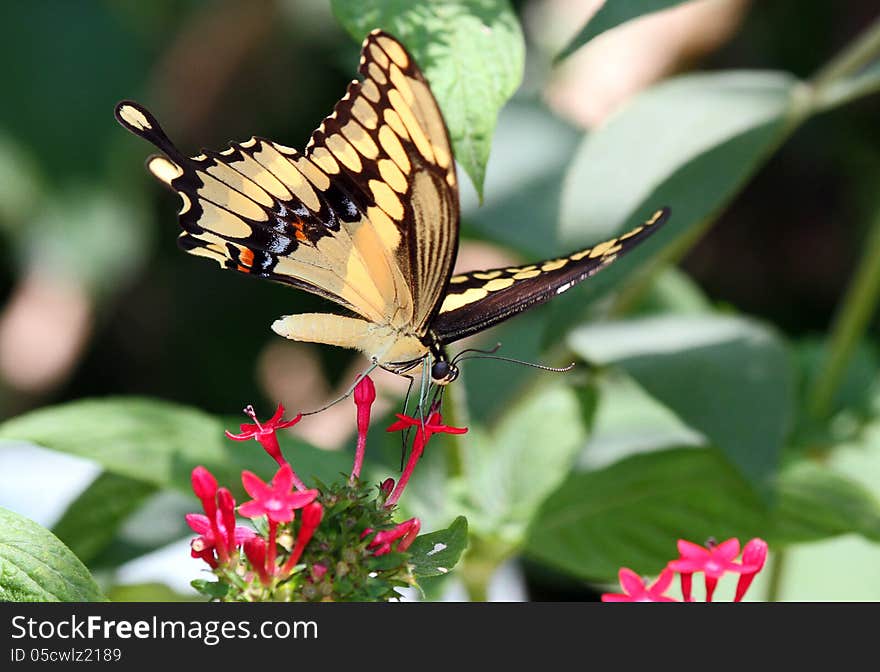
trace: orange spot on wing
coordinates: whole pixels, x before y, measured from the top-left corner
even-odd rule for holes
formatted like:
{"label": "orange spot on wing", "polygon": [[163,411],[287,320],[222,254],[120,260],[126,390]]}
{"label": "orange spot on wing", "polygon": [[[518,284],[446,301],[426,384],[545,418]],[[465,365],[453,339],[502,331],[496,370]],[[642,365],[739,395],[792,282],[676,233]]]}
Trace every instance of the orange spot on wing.
{"label": "orange spot on wing", "polygon": [[240,263],[246,267],[252,267],[254,258],[254,252],[248,248],[241,248],[239,256]]}

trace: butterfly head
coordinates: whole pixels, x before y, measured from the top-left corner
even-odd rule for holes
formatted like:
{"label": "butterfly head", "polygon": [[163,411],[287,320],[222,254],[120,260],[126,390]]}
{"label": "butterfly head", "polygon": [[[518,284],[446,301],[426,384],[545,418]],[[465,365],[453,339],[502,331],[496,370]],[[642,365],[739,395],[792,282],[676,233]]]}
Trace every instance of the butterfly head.
{"label": "butterfly head", "polygon": [[431,375],[432,381],[435,385],[444,386],[456,380],[459,375],[459,369],[454,363],[447,360],[444,355],[435,359],[431,368]]}

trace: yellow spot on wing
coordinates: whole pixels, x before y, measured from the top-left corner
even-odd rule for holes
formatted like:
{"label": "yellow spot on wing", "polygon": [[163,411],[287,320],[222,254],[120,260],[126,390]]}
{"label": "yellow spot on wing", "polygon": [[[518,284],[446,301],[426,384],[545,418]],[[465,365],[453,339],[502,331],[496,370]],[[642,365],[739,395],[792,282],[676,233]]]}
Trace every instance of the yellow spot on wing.
{"label": "yellow spot on wing", "polygon": [[399,136],[405,139],[409,137],[405,126],[397,113],[391,109],[386,109],[383,116],[385,121],[394,131]]}
{"label": "yellow spot on wing", "polygon": [[130,126],[139,130],[152,130],[152,127],[147,118],[140,110],[130,105],[124,105],[119,108],[119,116]]}
{"label": "yellow spot on wing", "polygon": [[541,271],[546,272],[557,270],[565,266],[569,261],[568,259],[559,259],[546,262],[541,266]]}
{"label": "yellow spot on wing", "polygon": [[226,210],[208,201],[200,199],[199,203],[203,211],[203,215],[198,221],[199,226],[223,236],[238,238],[244,238],[252,234],[252,229],[245,221]]}
{"label": "yellow spot on wing", "polygon": [[273,207],[273,200],[265,190],[243,175],[241,173],[222,163],[217,163],[206,168],[207,172],[233,188],[237,189],[255,201],[267,207]]}
{"label": "yellow spot on wing", "polygon": [[618,242],[616,238],[603,242],[593,247],[589,254],[590,258],[596,258],[604,255],[610,251]]}
{"label": "yellow spot on wing", "polygon": [[374,44],[370,46],[370,53],[374,61],[378,63],[381,67],[387,69],[389,65],[389,60],[387,56],[383,50],[378,46]]}
{"label": "yellow spot on wing", "polygon": [[447,312],[455,310],[475,301],[485,298],[489,292],[484,288],[471,288],[460,294],[451,294],[447,295],[441,307],[440,312]]}
{"label": "yellow spot on wing", "polygon": [[371,79],[365,79],[361,86],[361,91],[368,100],[374,103],[378,102],[380,98],[380,92],[375,82]]}
{"label": "yellow spot on wing", "polygon": [[379,130],[379,140],[382,147],[388,155],[398,166],[404,173],[408,174],[411,170],[411,166],[408,158],[398,138],[389,126],[382,126]]}
{"label": "yellow spot on wing", "polygon": [[513,277],[514,280],[521,280],[533,278],[539,276],[542,272],[536,269],[529,271],[523,271],[516,273]]}
{"label": "yellow spot on wing", "polygon": [[217,179],[202,171],[197,171],[197,175],[204,185],[197,190],[200,196],[241,216],[258,221],[266,221],[268,216],[265,210],[256,203]]}
{"label": "yellow spot on wing", "polygon": [[326,138],[325,143],[334,156],[350,170],[356,173],[362,171],[362,163],[359,155],[353,146],[339,133],[336,133]]}
{"label": "yellow spot on wing", "polygon": [[480,280],[491,280],[500,276],[502,272],[498,270],[487,272],[480,272],[474,273],[473,277]]}
{"label": "yellow spot on wing", "polygon": [[369,186],[376,204],[386,212],[394,219],[399,220],[403,219],[404,209],[400,200],[388,185],[384,182],[377,180],[369,180]]}
{"label": "yellow spot on wing", "polygon": [[158,179],[167,185],[171,186],[171,181],[183,175],[183,170],[176,164],[164,157],[157,156],[150,159],[148,163],[148,170]]}
{"label": "yellow spot on wing", "polygon": [[312,152],[310,156],[311,161],[316,164],[325,172],[329,174],[336,174],[340,172],[339,164],[329,150],[325,147],[316,147]]}
{"label": "yellow spot on wing", "polygon": [[409,107],[404,101],[400,93],[397,90],[393,89],[388,92],[388,98],[400,117],[407,129],[411,138],[421,154],[431,163],[435,162],[431,145]]}
{"label": "yellow spot on wing", "polygon": [[399,44],[388,37],[382,36],[377,39],[377,41],[380,45],[389,55],[394,62],[401,67],[407,67],[409,61],[405,52]]}
{"label": "yellow spot on wing", "polygon": [[368,71],[369,77],[376,81],[378,84],[385,85],[388,81],[386,77],[384,72],[374,63],[370,63],[368,66]]}
{"label": "yellow spot on wing", "polygon": [[379,172],[383,180],[390,185],[393,189],[399,193],[405,193],[408,187],[406,178],[394,162],[389,159],[383,159],[378,162]]}
{"label": "yellow spot on wing", "polygon": [[515,282],[513,278],[500,278],[489,281],[483,288],[490,292],[497,291],[512,286]]}
{"label": "yellow spot on wing", "polygon": [[379,151],[378,147],[370,136],[361,125],[353,121],[345,125],[341,130],[342,134],[347,138],[358,152],[366,158],[371,160],[377,158]]}
{"label": "yellow spot on wing", "polygon": [[376,129],[378,122],[378,116],[375,110],[364,98],[359,96],[354,102],[351,109],[352,114],[364,127],[371,129]]}
{"label": "yellow spot on wing", "polygon": [[382,209],[376,206],[372,206],[367,209],[367,216],[373,224],[384,246],[392,251],[396,251],[399,246],[401,239],[401,235],[396,225]]}

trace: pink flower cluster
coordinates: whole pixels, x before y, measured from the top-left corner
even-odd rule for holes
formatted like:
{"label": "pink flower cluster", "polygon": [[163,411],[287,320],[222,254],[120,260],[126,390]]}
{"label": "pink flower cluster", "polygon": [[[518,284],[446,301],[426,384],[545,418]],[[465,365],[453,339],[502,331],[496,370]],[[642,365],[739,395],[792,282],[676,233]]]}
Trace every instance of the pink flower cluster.
{"label": "pink flower cluster", "polygon": [[[236,525],[236,504],[229,490],[218,486],[215,477],[202,465],[192,471],[193,490],[202,503],[204,514],[191,513],[186,516],[187,523],[199,535],[191,544],[193,557],[202,559],[213,569],[223,568],[234,569],[241,549],[261,582],[266,586],[291,575],[323,518],[324,508],[318,500],[320,494],[317,489],[308,489],[282,454],[276,432],[300,422],[301,414],[288,421],[283,421],[284,409],[280,403],[273,417],[262,423],[257,418],[252,406],[245,407],[245,412],[253,422],[241,424],[239,434],[225,432],[228,438],[238,441],[256,439],[280,467],[268,484],[250,471],[242,471],[242,485],[252,499],[237,507],[238,514],[250,519],[266,518],[269,532],[265,538],[250,528]],[[379,486],[388,509],[397,503],[431,436],[438,433],[463,434],[467,429],[444,425],[440,413],[433,409],[426,420],[398,414],[398,420],[389,427],[388,432],[415,426],[416,433],[409,459],[399,481],[388,478]],[[359,480],[364,458],[371,407],[377,397],[372,379],[365,375],[356,385],[353,396],[357,409],[358,438],[354,462],[349,481],[353,485]],[[362,540],[373,534],[366,547],[376,556],[407,549],[417,536],[421,525],[416,517],[387,530],[365,529],[361,535]],[[297,511],[301,511],[299,528],[291,552],[280,567],[277,558],[278,526],[295,522]],[[327,568],[317,564],[309,569],[316,581],[327,572]]]}
{"label": "pink flower cluster", "polygon": [[710,540],[704,547],[685,540],[678,540],[679,558],[671,561],[655,581],[649,585],[631,569],[621,568],[619,572],[619,581],[624,593],[607,593],[602,595],[602,602],[673,602],[677,600],[665,594],[672,582],[675,572],[679,573],[683,602],[693,602],[692,585],[693,575],[700,572],[704,573],[706,602],[711,602],[719,579],[729,572],[739,574],[734,601],[741,601],[756,575],[764,566],[768,550],[767,542],[759,538],[750,539],[743,550],[741,562],[734,561],[740,554],[740,543],[738,539],[732,538],[719,544]]}

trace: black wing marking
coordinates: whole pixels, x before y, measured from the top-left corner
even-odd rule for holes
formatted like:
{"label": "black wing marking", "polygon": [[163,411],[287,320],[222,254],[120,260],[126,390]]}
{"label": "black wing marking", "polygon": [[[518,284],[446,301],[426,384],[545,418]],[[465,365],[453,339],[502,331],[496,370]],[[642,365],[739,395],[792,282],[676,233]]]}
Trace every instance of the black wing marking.
{"label": "black wing marking", "polygon": [[642,242],[665,223],[670,213],[669,207],[659,210],[643,224],[620,236],[561,258],[547,260],[524,266],[470,272],[452,277],[439,312],[431,325],[431,334],[442,344],[450,343],[493,326],[533,306],[547,301],[593,275]]}

